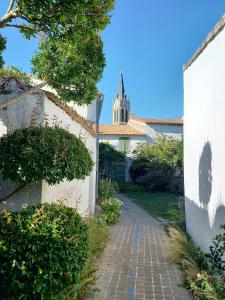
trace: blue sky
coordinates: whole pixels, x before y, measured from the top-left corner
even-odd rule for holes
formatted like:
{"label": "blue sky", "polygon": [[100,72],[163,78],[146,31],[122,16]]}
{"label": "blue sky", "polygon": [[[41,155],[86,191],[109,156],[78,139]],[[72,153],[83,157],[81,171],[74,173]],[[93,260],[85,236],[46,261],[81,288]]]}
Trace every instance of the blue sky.
{"label": "blue sky", "polygon": [[[174,118],[181,117],[183,113],[183,66],[194,53],[211,29],[225,12],[225,0],[219,0],[138,0],[116,0],[116,6],[113,13],[111,23],[103,33],[104,47],[107,63],[102,80],[98,85],[100,90],[104,93],[105,97],[101,120],[102,123],[112,123],[112,98],[117,94],[119,75],[121,69],[124,74],[126,93],[131,99],[131,112],[142,117],[165,118]],[[8,38],[8,47],[4,57],[7,65],[20,65],[26,72],[30,72],[30,60],[36,45],[36,40],[27,41],[23,39],[19,33],[12,29],[2,31]],[[2,16],[8,0],[2,0],[0,10]]]}

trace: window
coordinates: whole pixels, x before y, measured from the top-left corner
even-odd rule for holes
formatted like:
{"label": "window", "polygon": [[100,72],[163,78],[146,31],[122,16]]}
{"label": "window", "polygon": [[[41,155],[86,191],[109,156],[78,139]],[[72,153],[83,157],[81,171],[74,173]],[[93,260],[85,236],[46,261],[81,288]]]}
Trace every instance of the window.
{"label": "window", "polygon": [[126,114],[125,121],[127,124],[128,120],[128,110],[126,110]]}
{"label": "window", "polygon": [[128,137],[120,137],[119,140],[119,151],[126,153],[129,153],[130,149],[130,138]]}

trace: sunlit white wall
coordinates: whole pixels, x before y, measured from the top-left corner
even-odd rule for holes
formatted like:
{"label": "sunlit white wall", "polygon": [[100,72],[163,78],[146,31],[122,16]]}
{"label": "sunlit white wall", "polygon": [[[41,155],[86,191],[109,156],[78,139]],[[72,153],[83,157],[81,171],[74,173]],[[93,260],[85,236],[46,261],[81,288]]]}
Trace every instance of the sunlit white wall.
{"label": "sunlit white wall", "polygon": [[184,159],[185,181],[186,215],[187,228],[196,243],[198,243],[207,252],[212,240],[212,239],[220,230],[220,225],[225,223],[225,30],[223,29],[184,73]]}

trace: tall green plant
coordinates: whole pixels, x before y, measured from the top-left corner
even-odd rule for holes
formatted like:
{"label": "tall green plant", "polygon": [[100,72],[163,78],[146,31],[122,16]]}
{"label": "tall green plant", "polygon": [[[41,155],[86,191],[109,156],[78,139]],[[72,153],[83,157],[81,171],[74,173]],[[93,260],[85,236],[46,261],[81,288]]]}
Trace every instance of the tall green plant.
{"label": "tall green plant", "polygon": [[101,201],[115,197],[116,194],[119,190],[118,186],[116,182],[112,182],[111,179],[109,179],[105,178],[107,179],[101,179],[99,183],[99,196]]}
{"label": "tall green plant", "polygon": [[104,221],[106,221],[107,224],[116,224],[118,221],[120,216],[120,212],[121,206],[122,204],[120,200],[116,198],[111,198],[103,201],[101,205],[102,205],[102,216],[101,216]]}

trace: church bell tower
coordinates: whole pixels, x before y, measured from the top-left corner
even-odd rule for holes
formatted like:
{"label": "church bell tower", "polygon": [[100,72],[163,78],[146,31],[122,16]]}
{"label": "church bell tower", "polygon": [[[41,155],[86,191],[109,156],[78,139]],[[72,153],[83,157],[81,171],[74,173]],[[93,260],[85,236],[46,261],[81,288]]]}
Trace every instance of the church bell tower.
{"label": "church bell tower", "polygon": [[124,82],[123,75],[121,72],[119,84],[119,90],[116,99],[113,100],[113,124],[121,124],[119,125],[125,124],[129,121],[130,109],[130,102],[125,93]]}

